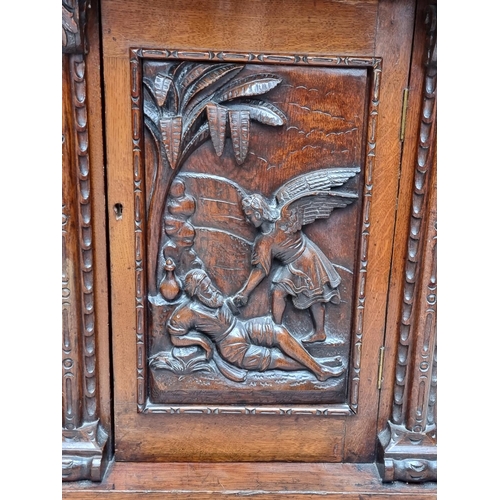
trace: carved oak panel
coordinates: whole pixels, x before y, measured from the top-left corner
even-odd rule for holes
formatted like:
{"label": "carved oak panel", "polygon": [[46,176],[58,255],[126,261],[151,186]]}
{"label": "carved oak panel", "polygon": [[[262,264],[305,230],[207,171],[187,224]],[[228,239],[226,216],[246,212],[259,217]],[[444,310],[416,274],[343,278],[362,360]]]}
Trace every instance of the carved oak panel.
{"label": "carved oak panel", "polygon": [[138,397],[138,411],[159,412],[349,414],[356,411],[363,323],[364,282],[366,275],[372,161],[374,157],[380,63],[378,59],[283,57],[270,55],[194,53],[137,50],[131,52],[136,248],[136,306]]}

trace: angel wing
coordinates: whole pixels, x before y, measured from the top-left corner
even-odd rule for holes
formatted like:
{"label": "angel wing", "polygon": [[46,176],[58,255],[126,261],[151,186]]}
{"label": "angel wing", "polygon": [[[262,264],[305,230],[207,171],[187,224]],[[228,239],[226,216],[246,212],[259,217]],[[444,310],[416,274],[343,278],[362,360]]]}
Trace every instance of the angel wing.
{"label": "angel wing", "polygon": [[320,218],[329,218],[334,208],[344,208],[358,198],[357,194],[347,191],[335,190],[331,188],[342,186],[346,181],[360,171],[359,167],[350,167],[348,168],[329,169],[302,175],[288,182],[277,191],[275,196],[279,204],[280,214],[279,224],[281,229],[288,233],[299,231],[303,226],[311,223]]}
{"label": "angel wing", "polygon": [[341,168],[331,168],[309,173],[303,174],[287,182],[275,192],[275,197],[279,205],[286,203],[302,194],[313,191],[327,191],[335,187],[340,187],[349,179],[353,177],[360,172],[360,167],[345,167]]}

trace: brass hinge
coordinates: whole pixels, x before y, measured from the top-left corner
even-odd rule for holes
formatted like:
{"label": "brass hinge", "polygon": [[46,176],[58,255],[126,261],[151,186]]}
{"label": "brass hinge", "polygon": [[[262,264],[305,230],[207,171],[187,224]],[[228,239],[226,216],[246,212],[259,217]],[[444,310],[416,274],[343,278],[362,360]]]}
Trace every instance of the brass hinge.
{"label": "brass hinge", "polygon": [[378,372],[377,385],[377,389],[380,390],[382,385],[383,375],[383,367],[385,351],[385,347],[381,345],[379,352],[379,359]]}
{"label": "brass hinge", "polygon": [[407,113],[408,101],[409,89],[405,87],[403,94],[403,101],[401,115],[400,141],[403,142],[405,138],[406,119]]}

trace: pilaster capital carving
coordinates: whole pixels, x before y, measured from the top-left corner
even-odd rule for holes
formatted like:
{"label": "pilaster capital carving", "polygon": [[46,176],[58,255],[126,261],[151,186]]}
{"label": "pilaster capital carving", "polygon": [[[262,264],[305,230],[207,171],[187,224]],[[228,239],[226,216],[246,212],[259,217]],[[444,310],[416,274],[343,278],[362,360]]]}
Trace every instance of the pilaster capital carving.
{"label": "pilaster capital carving", "polygon": [[86,22],[86,11],[90,6],[90,0],[62,0],[62,53],[83,53],[85,50],[85,36],[84,34]]}
{"label": "pilaster capital carving", "polygon": [[437,70],[437,9],[435,4],[432,4],[427,7],[426,14],[425,24],[427,29],[426,54],[425,66],[434,70]]}

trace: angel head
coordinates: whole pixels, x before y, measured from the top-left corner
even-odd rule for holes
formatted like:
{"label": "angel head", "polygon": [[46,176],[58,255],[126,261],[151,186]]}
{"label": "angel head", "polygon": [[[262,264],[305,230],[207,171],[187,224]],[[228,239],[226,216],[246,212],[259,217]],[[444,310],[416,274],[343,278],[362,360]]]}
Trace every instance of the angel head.
{"label": "angel head", "polygon": [[248,221],[258,228],[265,222],[275,222],[278,218],[277,210],[270,206],[264,197],[258,194],[253,194],[244,197],[242,200],[242,207]]}

